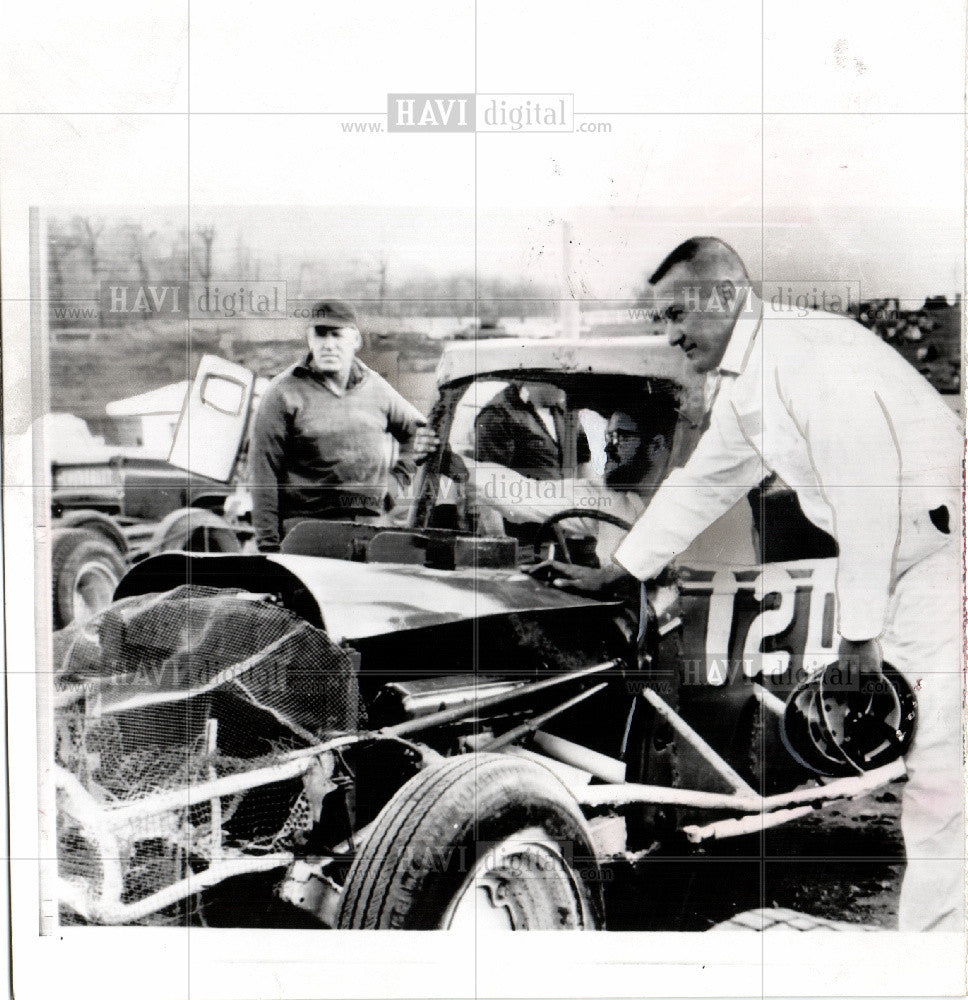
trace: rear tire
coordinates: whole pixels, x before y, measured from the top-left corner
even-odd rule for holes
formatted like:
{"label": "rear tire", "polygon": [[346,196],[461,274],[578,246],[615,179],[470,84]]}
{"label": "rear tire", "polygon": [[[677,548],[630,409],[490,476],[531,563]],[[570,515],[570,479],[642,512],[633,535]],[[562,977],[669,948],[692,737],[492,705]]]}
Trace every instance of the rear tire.
{"label": "rear tire", "polygon": [[119,551],[100,535],[88,530],[75,528],[53,532],[51,565],[52,570],[53,624],[55,630],[63,629],[74,621],[82,622],[109,605],[113,599],[114,592],[125,571],[124,563]]}
{"label": "rear tire", "polygon": [[604,924],[600,877],[592,839],[580,810],[557,779],[542,766],[519,758],[493,754],[469,754],[426,768],[403,785],[384,808],[349,872],[336,926],[357,929],[435,929],[500,927],[506,929],[600,929]]}

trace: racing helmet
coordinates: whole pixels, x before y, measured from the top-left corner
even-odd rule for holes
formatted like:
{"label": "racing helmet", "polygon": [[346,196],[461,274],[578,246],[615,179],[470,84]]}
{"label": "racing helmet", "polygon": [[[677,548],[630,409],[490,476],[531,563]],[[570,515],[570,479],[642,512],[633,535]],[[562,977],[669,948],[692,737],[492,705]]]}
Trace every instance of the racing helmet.
{"label": "racing helmet", "polygon": [[853,776],[890,763],[905,753],[914,737],[917,715],[916,697],[909,683],[891,664],[883,663],[883,677],[861,677],[856,670],[848,670],[835,661],[798,685],[787,699],[780,728],[783,744],[796,761],[815,774],[826,777]]}

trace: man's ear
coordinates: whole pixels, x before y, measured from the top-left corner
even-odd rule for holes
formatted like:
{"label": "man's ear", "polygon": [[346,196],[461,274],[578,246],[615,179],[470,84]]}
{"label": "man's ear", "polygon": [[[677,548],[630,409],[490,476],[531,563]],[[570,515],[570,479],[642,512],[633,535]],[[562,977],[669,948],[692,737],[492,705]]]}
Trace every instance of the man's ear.
{"label": "man's ear", "polygon": [[668,452],[668,446],[665,436],[661,434],[656,434],[649,442],[647,451],[650,462],[654,462],[659,459],[662,454]]}
{"label": "man's ear", "polygon": [[357,327],[355,330],[355,334],[354,353],[358,353],[362,349],[363,345],[363,337],[361,332]]}
{"label": "man's ear", "polygon": [[732,280],[727,278],[722,280],[717,287],[721,300],[730,308],[735,307],[737,296],[737,290],[736,286]]}

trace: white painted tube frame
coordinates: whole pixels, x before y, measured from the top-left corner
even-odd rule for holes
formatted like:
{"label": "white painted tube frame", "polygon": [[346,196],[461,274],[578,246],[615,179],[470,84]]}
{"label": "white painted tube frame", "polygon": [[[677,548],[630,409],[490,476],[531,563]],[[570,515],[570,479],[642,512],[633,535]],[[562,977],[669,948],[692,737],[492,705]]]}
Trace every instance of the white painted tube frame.
{"label": "white painted tube frame", "polygon": [[578,798],[580,804],[593,807],[639,803],[714,809],[750,814],[767,814],[798,805],[813,805],[868,793],[884,784],[904,775],[906,770],[902,759],[861,775],[838,779],[827,784],[769,796],[718,793],[640,784],[623,784],[588,786]]}
{"label": "white painted tube frame", "polygon": [[75,884],[65,879],[59,879],[59,899],[86,919],[102,924],[116,925],[135,922],[229,878],[287,867],[295,859],[291,853],[283,852],[268,855],[238,858],[221,862],[181,880],[133,903],[123,905],[119,898],[108,900],[103,896],[92,905],[86,905]]}
{"label": "white painted tube frame", "polygon": [[[203,872],[190,876],[131,905],[119,902],[123,885],[115,831],[120,827],[172,809],[181,809],[204,801],[299,776],[312,765],[313,759],[331,748],[353,742],[357,737],[345,736],[296,752],[272,766],[204,782],[111,809],[104,809],[69,771],[56,768],[57,785],[67,794],[70,811],[96,843],[103,866],[103,889],[99,901],[89,908],[75,883],[61,878],[61,900],[86,917],[104,923],[130,923],[235,875],[270,870],[290,864],[294,856],[289,853],[237,858],[216,863]],[[579,803],[589,807],[639,803],[723,810],[748,814],[744,818],[723,820],[701,827],[686,827],[687,837],[695,842],[711,838],[738,835],[803,816],[807,808],[827,801],[861,795],[905,774],[903,759],[862,775],[835,780],[823,785],[765,797],[755,793],[703,739],[650,688],[643,697],[695,747],[734,791],[728,794],[658,786],[625,783],[588,786],[576,797]]]}

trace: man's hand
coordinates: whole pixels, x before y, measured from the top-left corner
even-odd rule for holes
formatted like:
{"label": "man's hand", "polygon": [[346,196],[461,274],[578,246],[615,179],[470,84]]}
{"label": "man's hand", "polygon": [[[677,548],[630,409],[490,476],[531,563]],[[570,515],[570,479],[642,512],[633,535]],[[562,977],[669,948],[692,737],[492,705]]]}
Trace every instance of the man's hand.
{"label": "man's hand", "polygon": [[612,596],[615,589],[628,575],[619,566],[611,565],[601,568],[584,567],[553,560],[545,560],[535,566],[524,568],[524,572],[554,587],[572,592],[594,596]]}
{"label": "man's hand", "polygon": [[411,446],[414,461],[418,464],[425,462],[429,456],[438,450],[440,443],[438,436],[428,427],[424,425],[417,428]]}
{"label": "man's hand", "polygon": [[838,654],[838,660],[839,664],[851,670],[858,669],[860,678],[879,678],[883,676],[882,666],[883,658],[879,642],[875,639],[856,641],[841,638]]}

